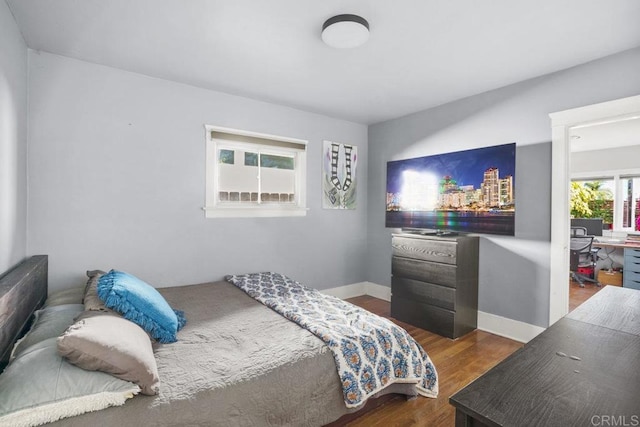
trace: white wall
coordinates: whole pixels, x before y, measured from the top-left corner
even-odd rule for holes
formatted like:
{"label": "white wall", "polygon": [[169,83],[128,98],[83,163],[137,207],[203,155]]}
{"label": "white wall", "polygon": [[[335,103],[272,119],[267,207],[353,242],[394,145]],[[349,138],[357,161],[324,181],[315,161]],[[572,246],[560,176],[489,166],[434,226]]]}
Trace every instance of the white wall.
{"label": "white wall", "polygon": [[[626,170],[640,170],[640,146],[629,146],[625,147],[608,148],[600,150],[583,151],[571,153],[571,158],[570,165],[572,174],[607,171]],[[606,142],[603,142],[603,146],[606,146]]]}
{"label": "white wall", "polygon": [[27,205],[27,53],[27,48],[15,21],[5,1],[0,1],[0,275],[23,259],[26,255]]}
{"label": "white wall", "polygon": [[[323,139],[358,145],[360,159],[367,159],[367,130],[366,126],[271,104],[206,90],[49,54],[29,51],[30,177],[28,252],[49,254],[50,290],[83,283],[85,269],[124,269],[159,287],[202,282],[221,278],[226,274],[277,270],[315,288],[323,289],[364,281],[365,269],[367,186],[366,161],[358,166],[359,206],[355,211],[322,210],[321,205],[321,160]],[[307,173],[308,215],[300,218],[205,219],[203,211],[205,192],[205,124],[308,140]]]}
{"label": "white wall", "polygon": [[369,130],[369,204],[368,281],[389,286],[391,273],[390,229],[384,229],[385,193],[385,171],[387,161],[512,142],[517,142],[516,163],[516,226],[515,237],[486,236],[481,238],[480,248],[479,309],[483,312],[543,327],[548,326],[549,312],[551,188],[551,129],[549,113],[640,94],[640,47],[552,74],[536,78],[403,117],[371,126]]}

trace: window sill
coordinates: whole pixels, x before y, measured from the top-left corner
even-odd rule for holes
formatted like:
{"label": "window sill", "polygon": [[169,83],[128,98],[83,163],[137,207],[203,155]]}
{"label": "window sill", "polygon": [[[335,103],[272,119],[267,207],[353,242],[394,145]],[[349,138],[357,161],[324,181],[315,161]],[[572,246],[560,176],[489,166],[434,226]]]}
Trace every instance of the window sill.
{"label": "window sill", "polygon": [[306,216],[308,209],[306,208],[294,207],[275,207],[269,208],[252,206],[242,207],[232,206],[234,207],[203,207],[206,218],[253,218],[276,217],[297,217]]}

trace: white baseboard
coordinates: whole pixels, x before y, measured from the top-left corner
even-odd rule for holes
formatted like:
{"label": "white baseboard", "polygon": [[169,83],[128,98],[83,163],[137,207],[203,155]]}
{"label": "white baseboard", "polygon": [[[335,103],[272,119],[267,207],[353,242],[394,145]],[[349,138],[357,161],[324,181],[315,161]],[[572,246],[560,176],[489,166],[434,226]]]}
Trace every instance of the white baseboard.
{"label": "white baseboard", "polygon": [[323,293],[345,299],[365,295],[369,295],[389,302],[391,298],[391,289],[388,287],[370,282],[360,282],[352,284],[328,289],[321,290]]}
{"label": "white baseboard", "polygon": [[368,282],[361,282],[359,283],[351,284],[333,288],[321,290],[323,293],[337,297],[341,299],[345,299],[354,297],[359,296],[366,295],[365,287]]}
{"label": "white baseboard", "polygon": [[[478,313],[478,329],[524,343],[526,343],[545,330],[544,328],[534,325],[488,313],[480,311]],[[352,284],[323,290],[321,292],[343,299],[351,298],[356,296],[369,295],[387,301],[391,301],[391,288],[370,282],[360,282]]]}
{"label": "white baseboard", "polygon": [[545,328],[538,326],[515,320],[488,313],[480,311],[478,313],[478,329],[497,335],[505,337],[519,342],[526,343],[545,330]]}
{"label": "white baseboard", "polygon": [[389,302],[391,301],[391,288],[389,287],[370,282],[364,282],[365,292],[366,295],[369,295],[383,300]]}

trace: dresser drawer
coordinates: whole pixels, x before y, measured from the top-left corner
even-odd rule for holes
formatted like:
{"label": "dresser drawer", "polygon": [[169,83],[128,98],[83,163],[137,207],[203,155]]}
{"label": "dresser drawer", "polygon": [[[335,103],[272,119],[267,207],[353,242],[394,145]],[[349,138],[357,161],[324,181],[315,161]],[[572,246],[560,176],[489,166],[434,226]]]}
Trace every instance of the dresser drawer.
{"label": "dresser drawer", "polygon": [[640,282],[640,271],[635,271],[628,269],[624,269],[623,272],[623,281],[625,280],[638,281]]}
{"label": "dresser drawer", "polygon": [[439,285],[447,286],[452,288],[456,288],[456,282],[457,266],[451,265],[405,258],[394,256],[392,259],[392,275],[395,277],[407,278]]}
{"label": "dresser drawer", "polygon": [[625,272],[628,270],[640,272],[640,250],[632,249],[624,249],[624,268]]}
{"label": "dresser drawer", "polygon": [[444,309],[455,311],[455,305],[456,289],[415,280],[396,277],[392,277],[392,297],[399,297],[443,308]]}
{"label": "dresser drawer", "polygon": [[628,278],[624,272],[623,275],[623,287],[625,288],[636,289],[640,290],[640,278],[636,278],[636,279],[632,278]]}
{"label": "dresser drawer", "polygon": [[450,338],[454,338],[454,334],[455,312],[420,302],[400,297],[393,295],[391,301],[391,316],[399,320],[406,322],[410,324]]}
{"label": "dresser drawer", "polygon": [[406,237],[394,236],[392,239],[392,255],[402,257],[448,264],[456,264],[457,243],[453,241],[434,240],[410,238]]}
{"label": "dresser drawer", "polygon": [[623,280],[623,288],[640,289],[640,250],[625,248],[624,253]]}
{"label": "dresser drawer", "polygon": [[634,256],[640,258],[640,249],[636,249],[626,248],[625,247],[624,252],[625,257],[628,256]]}

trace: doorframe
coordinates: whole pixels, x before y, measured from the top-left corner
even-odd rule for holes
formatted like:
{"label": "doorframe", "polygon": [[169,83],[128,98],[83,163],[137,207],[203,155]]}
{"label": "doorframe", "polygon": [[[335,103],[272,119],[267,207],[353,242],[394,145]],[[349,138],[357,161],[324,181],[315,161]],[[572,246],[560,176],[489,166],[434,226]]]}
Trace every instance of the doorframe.
{"label": "doorframe", "polygon": [[568,313],[569,297],[568,275],[569,271],[569,239],[570,223],[569,202],[570,180],[570,131],[573,127],[603,124],[635,118],[640,118],[640,95],[629,97],[548,114],[551,119],[552,149],[551,228],[549,310],[549,326]]}

